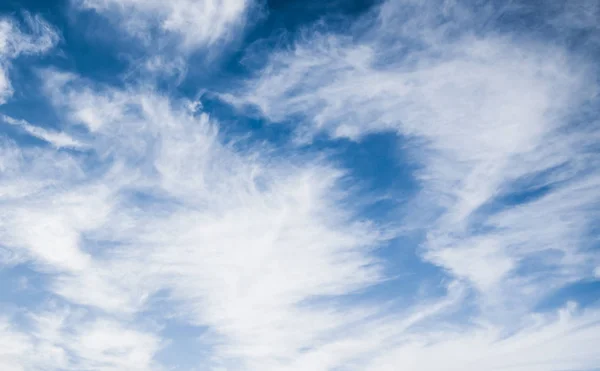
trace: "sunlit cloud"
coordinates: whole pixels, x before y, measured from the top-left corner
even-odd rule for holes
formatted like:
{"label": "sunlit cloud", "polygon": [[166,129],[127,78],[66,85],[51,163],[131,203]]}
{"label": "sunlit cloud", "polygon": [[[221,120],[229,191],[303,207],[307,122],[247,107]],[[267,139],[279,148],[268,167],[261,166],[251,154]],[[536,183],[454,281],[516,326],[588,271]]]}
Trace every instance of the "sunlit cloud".
{"label": "sunlit cloud", "polygon": [[[0,230],[0,278],[16,288],[0,287],[0,368],[10,370],[162,371],[167,370],[528,370],[592,370],[599,367],[600,313],[596,299],[600,264],[597,229],[600,179],[598,152],[598,28],[584,14],[600,11],[589,2],[580,7],[548,5],[536,21],[528,18],[535,9],[515,4],[476,6],[450,1],[435,6],[417,1],[383,2],[344,17],[344,27],[326,17],[283,33],[268,29],[270,17],[300,16],[311,7],[284,13],[285,5],[239,1],[146,1],[86,0],[51,14],[56,26],[26,12],[22,20],[7,14],[0,23]],[[128,50],[119,50],[119,58],[140,62],[109,82],[88,71],[101,68],[69,46],[73,23],[60,23],[59,12],[96,12],[106,20],[97,27],[119,27],[121,40],[141,42],[147,56],[128,59]],[[219,50],[221,66],[203,75],[191,54],[202,49],[199,58]],[[367,149],[382,136],[398,145],[387,163]],[[31,73],[10,74],[20,60],[50,53],[60,44],[59,58],[18,68]],[[382,177],[415,186],[398,197],[383,186]],[[233,56],[222,51],[222,44],[237,38],[240,51]],[[369,156],[370,179],[356,159]],[[539,23],[540,34],[527,28],[525,20]],[[390,168],[389,161],[409,170],[401,174]],[[264,19],[247,20],[254,8]],[[16,92],[12,86],[36,88]]]}

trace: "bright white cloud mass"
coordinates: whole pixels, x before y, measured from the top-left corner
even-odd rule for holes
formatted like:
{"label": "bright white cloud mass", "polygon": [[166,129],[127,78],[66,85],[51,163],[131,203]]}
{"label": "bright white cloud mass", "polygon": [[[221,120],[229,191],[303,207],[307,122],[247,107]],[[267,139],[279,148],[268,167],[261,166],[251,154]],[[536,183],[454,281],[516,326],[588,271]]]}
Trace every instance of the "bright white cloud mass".
{"label": "bright white cloud mass", "polygon": [[423,1],[415,0],[304,2],[232,0],[74,0],[0,7],[0,369],[20,371],[194,371],[198,370],[231,371],[428,371],[587,371],[600,370],[600,156],[600,69],[600,4],[596,1]]}

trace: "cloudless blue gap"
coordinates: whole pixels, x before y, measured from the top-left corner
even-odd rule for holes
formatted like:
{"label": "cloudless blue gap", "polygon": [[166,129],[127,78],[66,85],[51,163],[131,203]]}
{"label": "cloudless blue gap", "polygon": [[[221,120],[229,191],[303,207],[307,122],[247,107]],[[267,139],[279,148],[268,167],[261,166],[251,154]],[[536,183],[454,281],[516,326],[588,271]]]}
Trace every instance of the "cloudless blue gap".
{"label": "cloudless blue gap", "polygon": [[348,168],[352,177],[364,181],[367,189],[386,191],[390,197],[399,200],[403,200],[414,194],[418,189],[418,185],[413,176],[415,169],[402,148],[403,138],[393,132],[368,135],[355,142],[343,139],[337,140],[330,140],[321,136],[314,141],[310,148],[312,150],[333,150],[337,154],[332,158],[343,168]]}

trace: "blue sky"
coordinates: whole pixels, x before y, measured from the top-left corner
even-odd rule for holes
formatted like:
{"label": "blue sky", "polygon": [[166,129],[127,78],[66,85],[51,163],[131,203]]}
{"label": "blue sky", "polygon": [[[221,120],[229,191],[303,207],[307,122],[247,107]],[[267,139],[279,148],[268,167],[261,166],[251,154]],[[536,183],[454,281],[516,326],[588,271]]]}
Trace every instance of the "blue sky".
{"label": "blue sky", "polygon": [[452,371],[588,371],[600,369],[600,264],[598,223],[600,214],[600,70],[600,4],[596,1],[456,1],[383,0],[379,1],[133,0],[10,0],[0,3],[0,369],[22,371],[301,371]]}

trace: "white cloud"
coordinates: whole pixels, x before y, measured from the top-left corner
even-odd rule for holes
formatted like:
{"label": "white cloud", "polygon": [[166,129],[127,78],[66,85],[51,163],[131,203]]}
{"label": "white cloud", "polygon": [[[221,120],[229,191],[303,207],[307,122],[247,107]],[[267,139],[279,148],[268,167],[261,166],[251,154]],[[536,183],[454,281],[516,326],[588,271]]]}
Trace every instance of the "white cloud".
{"label": "white cloud", "polygon": [[416,334],[393,351],[385,352],[370,363],[367,369],[378,370],[396,370],[399,364],[406,370],[493,370],[530,371],[565,370],[588,370],[596,368],[600,360],[593,344],[599,340],[598,311],[578,313],[572,308],[565,308],[556,316],[535,316],[530,318],[531,322],[522,328],[518,333],[507,335],[503,333],[503,329],[494,327],[475,328],[465,332],[457,332],[441,330],[430,338]]}
{"label": "white cloud", "polygon": [[[479,338],[478,332],[465,331],[464,337],[453,334],[437,340],[428,332],[417,334],[418,344],[399,346],[400,355],[391,349],[373,369],[491,369],[504,365],[509,369],[587,369],[599,363],[590,348],[569,347],[564,360],[545,365],[543,355],[555,345],[539,345],[531,355],[521,351],[521,338],[533,341],[537,334],[520,325],[542,298],[569,283],[592,277],[598,261],[591,230],[599,215],[597,156],[592,149],[598,135],[596,121],[573,125],[596,94],[596,71],[590,61],[546,40],[488,32],[477,28],[480,16],[450,1],[440,8],[408,1],[383,3],[379,13],[370,14],[363,24],[375,24],[365,33],[350,37],[317,32],[298,41],[292,48],[274,51],[265,67],[239,91],[220,95],[243,111],[248,105],[258,108],[261,115],[276,123],[301,118],[296,131],[300,142],[308,144],[316,133],[358,140],[372,132],[393,131],[414,144],[406,151],[422,165],[415,175],[423,187],[419,197],[407,205],[407,228],[427,232],[422,256],[445,270],[456,279],[469,284],[476,294],[471,321],[489,323],[497,334],[484,332],[491,340]],[[516,334],[505,342],[510,350],[504,360],[494,352],[502,352],[503,345],[495,345],[503,332]],[[474,343],[481,347],[481,363],[469,350]],[[584,329],[574,343],[585,340],[596,330]],[[423,220],[418,214],[425,213],[427,225],[410,225]],[[518,201],[530,192],[532,200]],[[509,197],[515,197],[517,206],[510,203]]]}
{"label": "white cloud", "polygon": [[[429,17],[440,12],[414,3],[402,5],[390,2],[383,5],[374,29],[354,42],[345,37],[317,34],[296,44],[293,49],[277,51],[270,57],[268,65],[237,94],[222,94],[223,98],[241,108],[248,104],[258,107],[262,114],[274,122],[301,115],[305,122],[298,130],[299,140],[307,141],[317,132],[358,140],[371,132],[395,131],[418,144],[411,153],[424,166],[416,175],[423,185],[422,200],[429,208],[444,212],[428,230],[426,258],[469,280],[485,294],[491,286],[504,283],[507,274],[528,259],[541,259],[557,271],[561,283],[590,275],[594,260],[580,239],[584,239],[589,221],[597,217],[597,198],[591,190],[596,181],[588,175],[596,162],[588,149],[599,133],[586,130],[565,133],[574,107],[582,107],[586,100],[592,98],[596,87],[590,83],[594,72],[589,63],[557,46],[495,34],[475,34],[473,15],[460,6],[448,4],[442,16],[459,23],[437,24]],[[557,189],[534,202],[502,211],[493,216],[478,209],[497,202],[499,196],[516,191],[516,182],[557,168],[549,185]],[[542,255],[555,253],[564,256],[553,262],[546,262]],[[572,223],[551,216],[560,212],[570,215]],[[422,46],[413,50],[405,45],[407,39]],[[539,295],[556,286],[545,284]],[[489,229],[473,233],[474,228]]]}
{"label": "white cloud", "polygon": [[[90,130],[86,143],[102,159],[111,159],[99,170],[89,171],[76,155],[52,153],[50,149],[12,149],[21,163],[13,164],[17,169],[4,182],[7,188],[18,188],[17,181],[40,185],[32,193],[13,195],[4,212],[7,228],[1,234],[5,245],[25,260],[30,260],[54,276],[49,285],[53,292],[75,305],[95,308],[126,319],[145,309],[151,296],[166,289],[177,317],[194,325],[206,326],[213,337],[207,343],[215,349],[212,363],[251,365],[293,358],[320,338],[373,311],[366,308],[343,309],[325,303],[331,298],[356,292],[381,280],[379,266],[370,253],[386,236],[371,224],[355,219],[342,202],[348,195],[338,186],[345,173],[320,160],[301,161],[291,158],[275,159],[258,152],[239,153],[221,142],[216,125],[205,113],[197,113],[192,103],[171,101],[148,88],[125,90],[96,87],[74,77],[47,71],[44,77],[53,100],[72,125],[83,124]],[[47,187],[30,160],[41,166],[44,156],[73,161],[56,169],[46,168],[54,184]],[[135,202],[135,194],[143,193],[150,200],[143,203]],[[110,245],[100,250],[93,247],[97,243]]]}
{"label": "white cloud", "polygon": [[25,15],[26,32],[21,28],[14,19],[8,18],[0,18],[0,104],[5,103],[7,99],[11,96],[13,92],[9,77],[9,72],[11,65],[11,61],[21,55],[41,54],[46,52],[50,49],[55,46],[58,41],[59,37],[56,31],[40,17],[33,17],[27,14]]}
{"label": "white cloud", "polygon": [[12,318],[3,318],[0,322],[0,343],[3,347],[0,351],[0,367],[7,370],[23,371],[46,370],[75,370],[114,371],[123,370],[156,371],[160,369],[154,365],[151,357],[161,346],[160,340],[151,333],[124,325],[105,317],[95,317],[83,312],[73,312],[58,308],[48,308],[48,310],[35,313],[28,313],[29,326],[24,330],[10,324]]}
{"label": "white cloud", "polygon": [[[72,343],[68,345],[79,358],[78,367],[85,369],[98,370],[151,370],[159,368],[152,366],[156,363],[153,358],[160,345],[158,338],[153,335],[126,328],[120,323],[108,320],[98,320],[79,327],[73,338]],[[61,341],[68,337],[62,335]]]}
{"label": "white cloud", "polygon": [[73,311],[62,308],[48,308],[48,310],[37,313],[30,313],[30,319],[33,329],[30,334],[33,343],[38,345],[44,353],[40,356],[49,358],[53,354],[55,359],[47,359],[47,363],[40,365],[44,369],[81,369],[99,371],[137,370],[142,371],[160,370],[152,359],[154,354],[161,346],[160,339],[155,335],[147,331],[136,329],[129,325],[117,322],[109,317],[95,316],[83,311]]}
{"label": "white cloud", "polygon": [[21,127],[26,132],[30,135],[49,143],[57,148],[82,148],[84,145],[64,132],[51,131],[38,127],[32,125],[24,120],[17,120],[9,116],[4,115],[0,115],[0,119],[8,124]]}
{"label": "white cloud", "polygon": [[181,45],[185,50],[210,45],[227,38],[231,37],[233,31],[243,25],[249,5],[249,0],[181,0],[165,1],[153,0],[149,1],[141,0],[73,0],[75,5],[84,9],[92,9],[109,17],[117,17],[113,20],[128,33],[156,47],[156,29],[161,33],[173,35],[181,40]]}
{"label": "white cloud", "polygon": [[[496,317],[477,316],[473,325],[463,328],[448,319],[463,302],[465,296],[451,287],[448,298],[390,315],[382,315],[386,309],[357,303],[342,307],[329,300],[368,287],[382,278],[370,251],[383,237],[369,224],[354,222],[340,202],[345,196],[337,185],[344,173],[322,162],[301,163],[292,159],[269,159],[259,152],[241,154],[221,142],[214,121],[187,102],[171,101],[148,88],[122,90],[99,87],[72,76],[68,78],[50,71],[44,77],[62,114],[74,124],[82,124],[90,129],[89,145],[103,158],[116,159],[105,173],[84,171],[84,178],[66,178],[65,195],[51,191],[38,197],[46,214],[30,214],[29,223],[53,214],[52,220],[65,220],[61,228],[51,228],[62,235],[29,242],[29,251],[43,251],[43,241],[70,238],[64,258],[54,253],[52,260],[37,252],[33,258],[53,266],[57,273],[51,289],[74,305],[99,309],[124,321],[149,308],[151,296],[166,289],[171,314],[186,323],[207,328],[206,345],[212,351],[203,366],[242,369],[326,370],[336,368],[377,370],[402,364],[405,369],[493,369],[501,359],[508,368],[518,370],[522,362],[539,369],[584,368],[595,362],[593,351],[584,346],[595,333],[591,324],[596,313],[572,312],[566,321],[549,315],[520,317],[510,328],[498,323]],[[429,250],[460,278],[471,280],[482,290],[496,290],[508,287],[503,281],[517,260],[506,247],[506,241],[491,233],[482,238],[465,236],[465,248]],[[547,368],[541,355],[547,341],[581,350],[576,358],[573,352],[555,359],[556,368]],[[495,215],[494,222],[501,226],[507,223],[512,228],[505,238],[521,238],[511,219],[523,215],[510,210]],[[95,343],[74,351],[92,359],[104,359],[102,344]],[[150,341],[140,357],[147,360],[157,348]],[[91,241],[111,245],[90,255]],[[587,328],[566,338],[555,335],[561,331],[573,331],[580,326]],[[125,365],[132,356],[109,358],[113,364]],[[552,193],[550,204],[561,209],[560,193]],[[131,192],[143,192],[148,201],[136,203]],[[11,230],[26,237],[26,222]],[[52,204],[70,205],[57,214]],[[543,213],[545,197],[535,202]],[[577,206],[568,201],[563,207],[578,210]],[[530,343],[534,353],[522,353]],[[514,335],[505,339],[504,331],[514,331]],[[497,266],[499,256],[506,265]],[[476,345],[479,352],[467,352]],[[29,210],[26,203],[17,206]]]}
{"label": "white cloud", "polygon": [[0,355],[0,365],[4,368],[19,371],[24,370],[27,359],[27,357],[31,351],[31,345],[25,335],[18,333],[11,329],[10,322],[5,318],[0,319],[0,342],[1,346]]}
{"label": "white cloud", "polygon": [[[367,133],[392,130],[418,143],[410,152],[422,165],[416,176],[423,186],[414,208],[428,215],[430,224],[415,226],[427,233],[422,257],[449,272],[445,295],[417,298],[418,305],[407,304],[403,296],[387,303],[364,299],[359,295],[386,278],[374,251],[389,235],[379,226],[356,217],[351,192],[344,190],[348,175],[325,159],[288,154],[274,158],[266,145],[240,151],[235,140],[224,142],[218,122],[202,111],[196,102],[170,98],[143,83],[123,88],[105,87],[71,74],[48,70],[41,73],[44,90],[67,129],[82,129],[77,141],[63,132],[51,132],[10,117],[6,120],[53,146],[21,146],[5,138],[0,143],[0,236],[3,265],[26,264],[44,276],[46,293],[59,304],[28,312],[28,326],[9,325],[10,319],[0,319],[0,368],[20,370],[159,371],[158,352],[169,343],[159,335],[163,320],[170,318],[204,330],[198,368],[221,370],[541,370],[588,370],[600,364],[595,346],[600,340],[598,309],[566,308],[533,313],[542,296],[566,284],[592,275],[600,263],[590,250],[589,223],[597,218],[597,160],[589,149],[599,137],[594,130],[564,132],[572,107],[579,107],[594,88],[587,86],[591,72],[561,48],[495,35],[474,35],[467,31],[451,41],[431,23],[427,9],[419,8],[396,34],[393,28],[402,12],[387,2],[374,28],[357,45],[342,37],[320,35],[273,55],[265,71],[242,94],[223,96],[237,105],[253,104],[275,122],[300,114],[307,118],[298,135],[306,143],[316,132],[358,140]],[[182,37],[186,46],[209,45],[243,14],[237,2],[221,16],[208,12],[191,19],[210,2],[131,2],[91,1],[79,4],[125,17],[133,9],[138,32],[155,26]],[[544,186],[552,187],[531,201],[511,207],[498,198]],[[418,51],[403,50],[402,42],[388,44],[392,32],[399,41],[408,38],[424,46]],[[469,15],[447,7],[454,20],[470,24]],[[85,143],[86,152],[57,150]],[[204,17],[216,18],[187,34]],[[214,34],[201,27],[213,25]]]}

